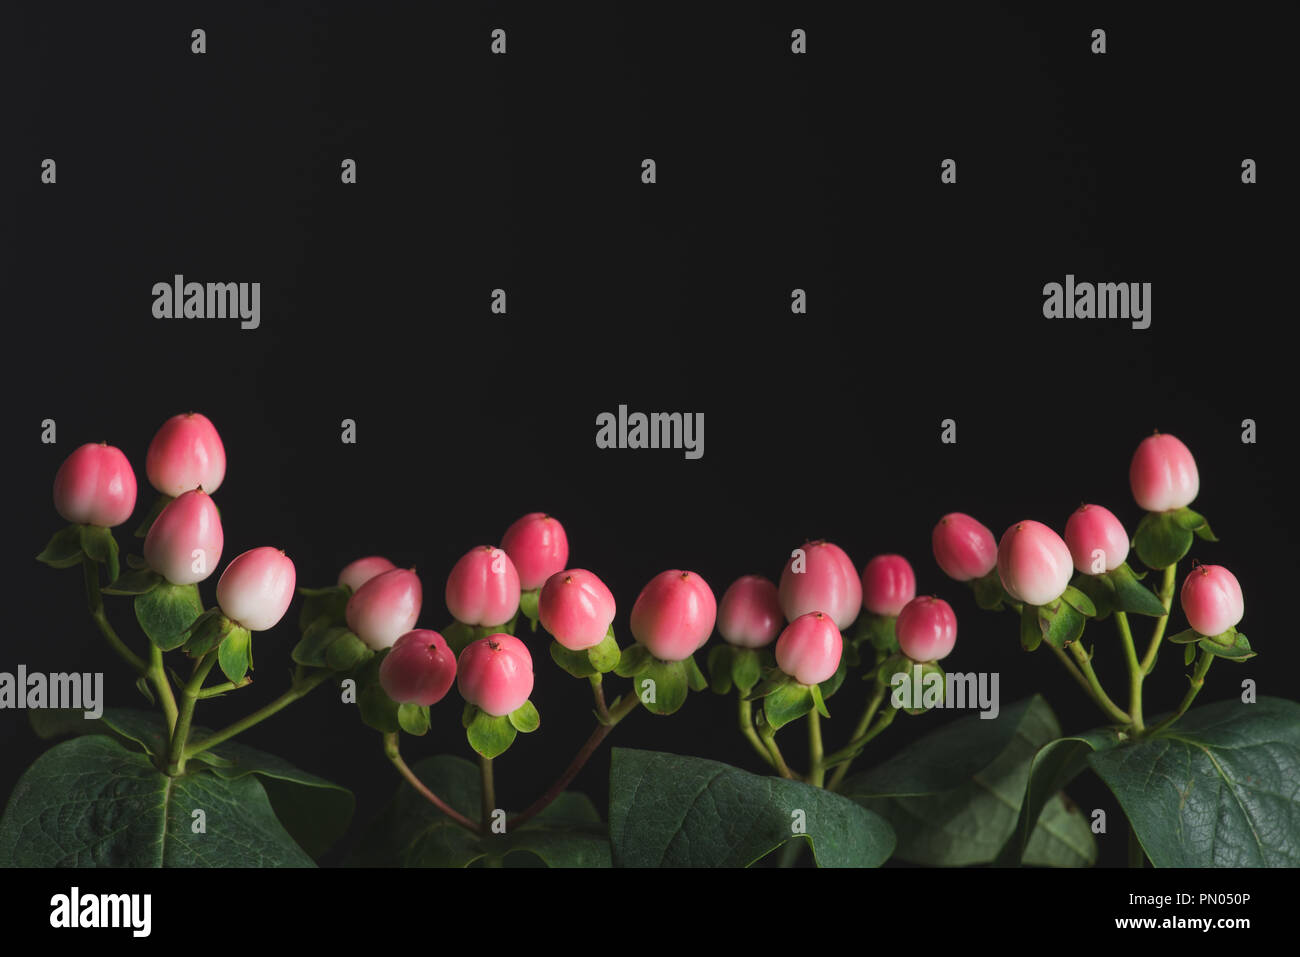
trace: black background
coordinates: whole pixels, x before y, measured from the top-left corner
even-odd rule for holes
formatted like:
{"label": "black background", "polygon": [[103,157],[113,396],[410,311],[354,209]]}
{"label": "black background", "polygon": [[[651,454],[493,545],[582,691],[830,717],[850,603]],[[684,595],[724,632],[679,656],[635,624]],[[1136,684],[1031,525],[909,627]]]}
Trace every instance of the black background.
{"label": "black background", "polygon": [[[1082,500],[1108,505],[1131,531],[1140,515],[1126,484],[1131,451],[1155,428],[1181,436],[1201,466],[1200,509],[1223,541],[1195,544],[1191,558],[1228,565],[1242,580],[1256,661],[1213,668],[1201,701],[1232,697],[1247,676],[1266,694],[1294,697],[1297,654],[1285,621],[1293,587],[1289,298],[1281,232],[1288,224],[1284,31],[1268,8],[1173,16],[1100,5],[813,6],[456,4],[8,5],[5,11],[5,348],[8,608],[0,670],[105,670],[110,707],[142,704],[82,610],[79,576],[30,561],[57,526],[49,489],[57,465],[81,442],[106,440],[127,452],[142,484],[137,518],[152,500],[142,463],[152,432],[176,411],[202,410],[226,443],[225,559],[263,543],[287,548],[304,585],[329,584],[346,561],[375,552],[419,569],[425,588],[424,628],[447,624],[442,588],[453,561],[531,509],[556,514],[569,532],[572,565],[597,571],[618,596],[620,638],[639,587],[665,567],[692,568],[720,593],[741,573],[777,574],[793,546],[829,537],[861,564],[880,551],[908,555],[923,589],[952,601],[961,626],[949,669],[1000,672],[1003,706],[1041,690],[1070,732],[1101,722],[1051,656],[1019,652],[1013,616],[984,615],[930,557],[929,530],[945,511],[970,511],[996,532],[1029,516],[1059,528]],[[244,738],[357,792],[353,841],[399,783],[372,733],[328,686]],[[521,808],[558,774],[590,728],[587,689],[551,665],[540,637],[533,646],[542,728],[496,762],[500,802]],[[733,727],[731,702],[701,693],[670,719],[635,713],[610,739],[615,745],[678,750],[760,769]],[[595,417],[623,402],[633,410],[705,412],[705,455],[596,449]],[[262,327],[244,332],[235,320],[153,319],[151,286],[178,273],[193,281],[261,281]],[[1153,324],[1042,318],[1042,286],[1069,273],[1085,281],[1152,282]],[[256,685],[201,709],[201,723],[218,727],[281,692],[295,633],[289,622],[256,640]],[[0,712],[0,795],[40,751],[21,712]],[[1115,826],[1099,840],[1102,864],[1122,864],[1125,838],[1114,800],[1094,777],[1070,788],[1083,808],[1106,807]],[[425,740],[405,739],[408,757],[469,751],[449,697]],[[1174,706],[1187,683],[1171,654],[1146,687],[1149,714]],[[900,720],[879,743],[879,758],[953,717],[944,713]],[[1122,664],[1110,624],[1094,626],[1099,671],[1119,695]],[[853,680],[831,703],[830,741],[848,734],[864,695]],[[576,783],[604,806],[609,751],[604,747]],[[508,30],[508,55],[489,55],[489,31]],[[808,55],[789,53],[792,28],[808,30]],[[57,159],[58,185],[39,183],[42,158]],[[507,289],[508,316],[488,311],[494,287]],[[943,158],[957,159],[958,185],[938,182]],[[1259,162],[1259,185],[1240,183],[1243,158]],[[1108,30],[1108,53],[1089,53],[1093,27]],[[58,421],[58,445],[40,444],[42,419]],[[807,289],[809,314],[790,314],[794,287]],[[339,442],[341,419],[357,420],[357,445]],[[658,184],[640,183],[642,158],[657,160]],[[190,54],[192,28],[207,30],[207,54]],[[357,160],[358,184],[340,184],[343,158]],[[958,444],[939,443],[945,417],[957,420]],[[1246,417],[1258,421],[1258,445],[1240,442]],[[111,613],[122,631],[134,626],[125,601]]]}

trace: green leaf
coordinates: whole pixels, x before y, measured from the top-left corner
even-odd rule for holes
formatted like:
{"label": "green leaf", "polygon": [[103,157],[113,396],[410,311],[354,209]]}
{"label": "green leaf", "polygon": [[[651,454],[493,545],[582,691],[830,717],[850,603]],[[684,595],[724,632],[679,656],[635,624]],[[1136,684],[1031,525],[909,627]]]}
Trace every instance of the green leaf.
{"label": "green leaf", "polygon": [[1200,641],[1203,636],[1189,628],[1172,635],[1166,636],[1164,641],[1175,644],[1192,644]]}
{"label": "green leaf", "polygon": [[1037,607],[1037,619],[1043,635],[1043,639],[1058,648],[1063,649],[1082,636],[1087,620],[1084,614],[1079,611],[1062,597],[1051,604]]}
{"label": "green leaf", "polygon": [[520,601],[518,611],[530,621],[532,630],[536,630],[539,618],[539,604],[540,588],[521,592]]}
{"label": "green leaf", "polygon": [[1076,572],[1071,581],[1071,586],[1085,594],[1093,604],[1095,611],[1095,620],[1105,620],[1114,611],[1116,598],[1114,586],[1106,575],[1092,575]]}
{"label": "green leaf", "polygon": [[192,657],[198,658],[217,648],[235,626],[217,607],[203,613],[188,630],[188,636],[182,635],[184,639],[182,646],[186,653]]}
{"label": "green leaf", "polygon": [[397,733],[401,728],[398,712],[400,706],[392,700],[378,681],[364,685],[358,694],[357,701],[362,721],[369,726],[383,733]]}
{"label": "green leaf", "polygon": [[793,678],[774,666],[762,672],[762,679],[744,696],[750,700],[757,700],[765,697],[793,682]]}
{"label": "green leaf", "polygon": [[139,595],[134,599],[134,608],[137,619],[148,637],[161,651],[170,651],[185,643],[187,631],[204,611],[197,587],[193,584],[175,585],[164,581],[147,593]]}
{"label": "green leaf", "polygon": [[734,660],[733,647],[725,642],[712,647],[707,659],[707,665],[710,677],[710,686],[714,693],[722,695],[728,694],[733,686],[733,668]]}
{"label": "green leaf", "polygon": [[1180,525],[1173,512],[1148,512],[1140,521],[1133,538],[1133,545],[1143,563],[1149,568],[1158,570],[1177,563],[1186,555],[1193,541],[1193,532]]}
{"label": "green leaf", "polygon": [[517,732],[509,716],[493,716],[479,709],[466,730],[468,740],[472,748],[485,758],[491,759],[497,757],[508,749],[515,739]]}
{"label": "green leaf", "polygon": [[509,721],[517,731],[524,733],[530,733],[536,730],[540,725],[540,717],[535,705],[528,699],[524,704],[508,715]]}
{"label": "green leaf", "polygon": [[325,652],[325,664],[332,670],[342,672],[349,671],[373,657],[375,652],[353,633],[345,629],[330,642]]}
{"label": "green leaf", "polygon": [[807,839],[818,864],[824,867],[877,867],[889,857],[895,842],[890,826],[877,815],[836,794],[795,781],[756,775],[713,760],[615,747],[611,760],[609,833],[616,867],[722,867],[749,866],[793,838]]}
{"label": "green leaf", "polygon": [[41,552],[36,556],[37,560],[53,568],[65,568],[80,564],[84,554],[81,543],[81,526],[72,523],[54,534]]}
{"label": "green leaf", "polygon": [[552,659],[564,670],[575,677],[581,678],[593,676],[598,672],[585,651],[573,651],[566,648],[557,641],[552,640],[549,647]]}
{"label": "green leaf", "polygon": [[[842,685],[847,675],[848,663],[847,656],[842,653],[836,670],[831,677],[820,683],[818,687],[818,692],[823,699],[831,697]],[[824,699],[821,707],[824,711]]]}
{"label": "green leaf", "polygon": [[321,614],[307,627],[300,640],[291,651],[291,657],[294,662],[311,667],[326,667],[326,653],[335,640],[347,632],[347,628],[334,622],[333,618],[327,614]]}
{"label": "green leaf", "polygon": [[1163,617],[1166,613],[1166,609],[1158,597],[1138,580],[1133,570],[1126,564],[1122,564],[1105,576],[1112,586],[1115,596],[1115,602],[1119,610],[1132,614],[1140,614],[1155,617]]}
{"label": "green leaf", "polygon": [[983,610],[998,611],[1002,609],[1003,604],[1010,600],[1003,587],[997,569],[995,568],[983,577],[978,579],[972,579],[969,583],[972,587],[977,606]]}
{"label": "green leaf", "polygon": [[222,671],[231,682],[240,682],[252,666],[252,634],[246,629],[239,626],[233,626],[219,647],[218,662]]}
{"label": "green leaf", "polygon": [[[504,835],[480,837],[459,826],[421,796],[410,785],[403,782],[390,805],[359,842],[356,856],[350,863],[361,866],[462,867],[483,863],[490,856],[500,859],[508,866],[539,860],[550,867],[610,867],[610,851],[606,831],[594,807],[584,795],[566,791],[527,824]],[[442,755],[417,762],[411,769],[423,783],[458,812],[477,822],[480,814],[480,783],[478,766],[457,756]]]}
{"label": "green leaf", "polygon": [[[995,720],[969,715],[946,724],[872,770],[851,776],[841,787],[841,793],[876,811],[889,820],[898,836],[897,857],[917,864],[953,866],[993,862],[1016,828],[1033,758],[1041,746],[1060,735],[1059,723],[1042,697],[1036,696],[1003,709]],[[1076,811],[1041,822],[1041,835],[1035,832],[1035,853],[1041,863],[1057,866],[1085,866],[1095,862],[1096,850],[1087,824]]]}
{"label": "green leaf", "polygon": [[428,732],[431,723],[429,707],[412,703],[403,703],[398,706],[397,717],[398,724],[404,732],[417,736],[422,736]]}
{"label": "green leaf", "polygon": [[614,670],[616,674],[622,677],[633,677],[649,666],[653,656],[645,646],[638,643],[635,643],[621,650],[620,660]]}
{"label": "green leaf", "polygon": [[115,537],[111,529],[101,526],[81,525],[80,534],[82,551],[93,560],[106,566],[110,583],[119,576],[119,552]]}
{"label": "green leaf", "polygon": [[101,590],[105,594],[123,596],[134,596],[148,593],[164,581],[163,577],[149,568],[130,570],[120,576],[110,585],[106,586]]}
{"label": "green leaf", "polygon": [[1262,696],[1255,704],[1244,704],[1235,699],[1191,710],[1166,731],[1128,746],[1089,755],[1088,762],[1114,794],[1131,823],[1147,856],[1156,867],[1193,867],[1300,866],[1300,722],[1300,703]]}
{"label": "green leaf", "polygon": [[808,686],[812,696],[815,708],[818,714],[828,719],[830,718],[824,698],[821,684],[816,684]]}
{"label": "green leaf", "polygon": [[589,649],[585,653],[592,667],[602,674],[614,670],[621,660],[621,651],[619,647],[611,624],[604,639],[597,645]]}
{"label": "green leaf", "polygon": [[142,522],[132,534],[137,538],[145,538],[149,530],[163,510],[174,498],[164,494],[159,494]]}
{"label": "green leaf", "polygon": [[1251,647],[1244,633],[1238,632],[1234,629],[1220,636],[1202,638],[1198,643],[1199,647],[1209,654],[1237,661],[1243,661],[1256,656]]}
{"label": "green leaf", "polygon": [[1097,617],[1098,609],[1088,595],[1081,590],[1070,585],[1065,590],[1060,599],[1070,605],[1073,609],[1086,617]]}
{"label": "green leaf", "polygon": [[453,654],[458,657],[465,647],[476,639],[476,629],[458,621],[453,621],[440,632]]}
{"label": "green leaf", "polygon": [[318,619],[325,615],[332,624],[343,625],[346,621],[346,605],[352,594],[351,588],[343,585],[324,588],[299,588],[297,592],[305,598],[299,613],[299,629],[304,632]]}
{"label": "green leaf", "polygon": [[761,676],[762,664],[760,653],[756,649],[738,648],[733,650],[732,680],[742,694],[747,694],[758,682]]}
{"label": "green leaf", "polygon": [[1039,622],[1037,606],[1027,604],[1022,607],[1020,615],[1020,641],[1023,650],[1032,652],[1041,644],[1043,637],[1043,630]]}
{"label": "green leaf", "polygon": [[850,645],[858,645],[868,642],[874,649],[891,655],[899,650],[895,630],[896,617],[877,615],[864,611],[858,618]]}
{"label": "green leaf", "polygon": [[1187,507],[1183,507],[1169,513],[1176,524],[1182,528],[1193,533],[1204,540],[1215,542],[1219,541],[1212,531],[1206,519],[1198,513]]}
{"label": "green leaf", "polygon": [[1031,763],[1024,796],[1015,826],[998,856],[996,863],[1004,865],[1018,865],[1025,856],[1032,836],[1046,807],[1056,795],[1087,767],[1087,757],[1090,753],[1115,747],[1122,742],[1120,734],[1113,729],[1101,728],[1078,735],[1052,740],[1041,746],[1034,755]]}
{"label": "green leaf", "polygon": [[785,725],[804,716],[816,706],[815,698],[811,687],[792,680],[778,688],[763,699],[763,709],[768,723],[775,731]]}
{"label": "green leaf", "polygon": [[691,654],[681,662],[685,674],[688,686],[693,691],[704,691],[708,686],[708,681]]}
{"label": "green leaf", "polygon": [[1196,646],[1193,644],[1187,644],[1185,647],[1184,658],[1185,666],[1191,666],[1196,656]]}
{"label": "green leaf", "polygon": [[652,713],[662,715],[672,714],[681,708],[689,695],[689,681],[685,662],[666,662],[651,656],[644,668],[637,673],[633,682],[634,691],[645,708]]}
{"label": "green leaf", "polygon": [[[0,867],[310,867],[314,863],[277,819],[262,783],[254,776],[223,778],[213,771],[197,770],[173,779],[158,771],[145,754],[127,749],[121,742],[102,735],[90,735],[59,744],[38,758],[17,783],[0,822]],[[195,810],[203,811],[204,833],[194,833]]]}

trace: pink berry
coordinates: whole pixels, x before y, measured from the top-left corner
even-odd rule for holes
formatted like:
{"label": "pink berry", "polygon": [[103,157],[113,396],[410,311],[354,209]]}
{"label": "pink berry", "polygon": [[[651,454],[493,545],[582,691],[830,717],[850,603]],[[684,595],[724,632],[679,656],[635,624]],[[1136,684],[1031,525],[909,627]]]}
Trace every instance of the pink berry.
{"label": "pink berry", "polygon": [[565,530],[558,520],[541,512],[536,512],[523,516],[511,525],[501,541],[501,546],[515,564],[522,590],[532,590],[540,587],[553,575],[565,568],[570,551]]}
{"label": "pink berry", "polygon": [[542,625],[562,646],[573,651],[582,651],[600,644],[606,636],[616,613],[615,599],[608,587],[595,574],[583,569],[571,569],[556,573],[546,580],[539,595],[539,618]]}
{"label": "pink berry", "polygon": [[150,527],[143,545],[144,558],[149,566],[173,584],[182,585],[203,581],[215,571],[220,559],[224,543],[223,527],[216,506],[205,490],[195,489],[184,493],[169,502]]}
{"label": "pink berry", "polygon": [[470,643],[461,653],[458,663],[458,688],[465,700],[490,715],[499,717],[515,711],[527,701],[534,685],[533,665],[530,653],[522,641],[508,634],[495,634]]}
{"label": "pink berry", "polygon": [[908,561],[900,555],[888,554],[873,557],[864,568],[862,575],[863,604],[873,614],[885,616],[896,616],[906,604],[914,598],[916,593],[916,581],[914,572]]}
{"label": "pink berry", "polygon": [[381,556],[369,556],[355,560],[343,568],[339,574],[337,584],[341,586],[346,585],[354,592],[372,578],[396,567],[389,559]]}
{"label": "pink berry", "polygon": [[365,582],[350,598],[346,607],[345,615],[348,626],[366,645],[375,650],[391,647],[399,637],[412,629],[418,618],[422,603],[422,585],[414,570],[398,568],[379,574]]}
{"label": "pink berry", "polygon": [[746,575],[734,581],[725,592],[719,606],[717,623],[718,629],[725,641],[738,647],[759,648],[771,644],[778,636],[784,620],[776,585],[762,575]]}
{"label": "pink berry", "polygon": [[858,616],[862,601],[862,583],[853,562],[841,548],[829,542],[815,541],[802,545],[803,558],[793,555],[786,564],[780,580],[779,595],[784,615],[789,622],[809,612],[822,611],[829,615],[839,629],[847,628]]}
{"label": "pink berry", "polygon": [[1131,462],[1129,476],[1134,498],[1140,506],[1150,512],[1159,512],[1185,507],[1194,500],[1199,490],[1199,477],[1196,464],[1187,446],[1174,436],[1158,433],[1144,439],[1139,445]]}
{"label": "pink berry", "polygon": [[135,506],[137,487],[133,471],[125,455],[118,448],[102,443],[88,443],[74,450],[58,469],[54,482],[54,504],[59,515],[70,523],[115,527],[129,518]]}
{"label": "pink berry", "polygon": [[946,575],[957,581],[967,581],[987,576],[997,564],[997,545],[991,530],[967,514],[955,512],[944,516],[936,525],[932,533],[932,547],[937,562]]}
{"label": "pink berry", "polygon": [[1081,573],[1095,575],[1113,570],[1123,563],[1129,551],[1129,538],[1123,526],[1113,513],[1101,506],[1084,504],[1072,514],[1066,524],[1064,538],[1073,559],[1074,567]]}
{"label": "pink berry", "polygon": [[776,643],[775,654],[778,666],[783,672],[805,685],[817,684],[831,678],[839,666],[843,647],[842,636],[831,617],[826,613],[815,611],[796,617],[782,632]]}
{"label": "pink berry", "polygon": [[1244,612],[1244,599],[1241,587],[1235,575],[1220,565],[1200,565],[1193,568],[1185,580],[1180,595],[1182,607],[1191,629],[1204,636],[1217,636],[1231,629],[1242,619]]}
{"label": "pink berry", "polygon": [[919,596],[911,601],[900,611],[895,624],[895,631],[901,652],[913,661],[926,662],[941,660],[953,651],[957,632],[957,621],[952,609],[946,601],[933,596]]}
{"label": "pink berry", "polygon": [[469,550],[454,566],[448,577],[445,592],[446,605],[454,618],[464,624],[476,626],[493,626],[508,622],[518,611],[521,591],[520,578],[511,557],[502,549],[491,546],[482,546]]}
{"label": "pink berry", "polygon": [[173,497],[200,487],[210,494],[216,491],[223,481],[226,468],[226,457],[224,447],[215,427],[203,414],[192,413],[175,415],[162,425],[150,443],[146,456],[146,473],[151,484],[159,492]]}
{"label": "pink berry", "polygon": [[1069,549],[1059,535],[1041,522],[1026,520],[1011,526],[1004,534],[998,547],[997,564],[1000,579],[1005,590],[1015,600],[1035,606],[1045,605],[1061,596],[1068,585],[1073,573],[1073,562]]}
{"label": "pink berry", "polygon": [[703,578],[693,572],[682,570],[667,570],[654,577],[643,589],[634,603],[630,618],[630,625],[633,637],[657,658],[666,661],[684,660],[706,643],[713,630],[717,614],[717,606],[714,594]]}
{"label": "pink berry", "polygon": [[379,674],[380,683],[391,699],[399,703],[409,703],[426,706],[434,705],[445,696],[454,682],[457,671],[457,660],[443,637],[433,630],[417,629],[406,633],[397,640],[380,665]]}
{"label": "pink berry", "polygon": [[216,590],[217,603],[225,615],[252,632],[266,631],[275,626],[285,614],[293,597],[296,580],[295,565],[281,549],[265,546],[246,551],[232,560],[219,580]]}

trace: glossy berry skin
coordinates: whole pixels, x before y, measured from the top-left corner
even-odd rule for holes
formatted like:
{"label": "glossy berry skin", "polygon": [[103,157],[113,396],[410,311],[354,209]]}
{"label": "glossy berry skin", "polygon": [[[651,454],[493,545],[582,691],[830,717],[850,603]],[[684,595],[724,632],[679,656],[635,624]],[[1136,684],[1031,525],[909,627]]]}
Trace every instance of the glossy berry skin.
{"label": "glossy berry skin", "polygon": [[582,651],[598,645],[605,637],[616,613],[615,599],[608,587],[593,573],[584,569],[570,569],[552,575],[542,587],[539,597],[539,619],[543,627],[564,647],[573,651]]}
{"label": "glossy berry skin", "polygon": [[512,560],[503,549],[492,546],[481,546],[470,550],[456,563],[448,577],[445,592],[446,605],[456,620],[471,626],[492,626],[507,623],[518,610],[521,592],[520,579]]}
{"label": "glossy berry skin", "polygon": [[711,589],[700,575],[689,571],[676,569],[661,572],[645,586],[634,603],[630,618],[632,636],[657,658],[666,661],[684,660],[706,643],[713,630],[717,615],[716,599]]}
{"label": "glossy berry skin", "polygon": [[348,627],[369,647],[375,650],[391,647],[400,636],[413,629],[422,606],[422,585],[414,570],[394,569],[375,576],[366,582],[352,595],[347,604],[345,614]]}
{"label": "glossy berry skin", "polygon": [[1073,574],[1073,561],[1068,547],[1058,534],[1041,522],[1026,520],[1011,526],[1004,534],[998,548],[997,563],[1000,579],[1005,590],[1015,600],[1035,606],[1045,605],[1060,597],[1064,592]]}
{"label": "glossy berry skin", "polygon": [[1064,538],[1076,569],[1081,573],[1095,575],[1113,570],[1123,563],[1129,551],[1129,537],[1119,519],[1103,506],[1085,504],[1072,513],[1066,524]]}
{"label": "glossy berry skin", "polygon": [[895,624],[895,631],[901,652],[913,661],[926,662],[941,660],[951,653],[955,644],[957,629],[956,617],[951,607],[946,601],[930,596],[919,596],[911,601],[900,611]]}
{"label": "glossy berry skin", "polygon": [[53,489],[54,504],[59,515],[69,523],[114,527],[123,523],[130,517],[136,503],[137,485],[133,471],[125,455],[118,448],[102,443],[88,443],[74,450],[56,472]]}
{"label": "glossy berry skin", "polygon": [[393,570],[396,566],[387,558],[380,556],[368,556],[356,560],[350,563],[341,570],[336,583],[341,586],[346,585],[354,592],[372,578],[387,571]]}
{"label": "glossy berry skin", "polygon": [[779,595],[784,615],[789,622],[809,612],[822,611],[829,615],[839,629],[847,628],[858,616],[862,602],[862,582],[853,562],[841,548],[829,542],[817,541],[803,544],[804,559],[802,571],[795,571],[797,561],[794,555],[787,561],[780,580]]}
{"label": "glossy berry skin", "polygon": [[458,688],[465,700],[490,715],[498,717],[512,713],[527,701],[532,690],[534,679],[531,655],[522,641],[507,634],[495,634],[470,643],[462,652],[458,662]]}
{"label": "glossy berry skin", "polygon": [[842,636],[831,617],[824,612],[811,612],[798,617],[783,630],[776,643],[775,656],[779,669],[804,685],[818,684],[830,678],[838,668],[843,650]]}
{"label": "glossy berry skin", "polygon": [[424,629],[411,630],[397,639],[380,665],[379,676],[381,685],[392,701],[428,706],[435,704],[445,696],[454,682],[457,674],[457,659],[442,636],[435,631]]}
{"label": "glossy berry skin", "polygon": [[1211,637],[1220,635],[1240,622],[1244,614],[1244,597],[1238,580],[1227,568],[1215,565],[1199,565],[1192,570],[1185,580],[1180,593],[1181,606],[1191,628],[1200,635]]}
{"label": "glossy berry skin", "polygon": [[196,489],[182,494],[168,503],[150,527],[143,545],[144,558],[149,566],[173,584],[182,585],[200,582],[208,578],[218,567],[224,544],[224,534],[218,511],[210,496],[203,490]]}
{"label": "glossy berry skin", "polygon": [[174,497],[199,487],[210,494],[215,492],[223,481],[226,469],[226,454],[220,437],[210,420],[198,412],[175,415],[166,421],[152,439],[146,454],[146,473],[151,485],[160,493]]}
{"label": "glossy berry skin", "polygon": [[502,538],[501,545],[514,564],[523,590],[531,590],[541,587],[551,576],[565,569],[569,554],[569,547],[565,531],[559,520],[540,512],[535,512],[522,517],[512,524]]}
{"label": "glossy berry skin", "polygon": [[997,543],[991,531],[981,523],[967,514],[956,512],[943,516],[932,531],[932,549],[937,562],[946,575],[956,581],[969,581],[987,576],[997,564]]}
{"label": "glossy berry skin", "polygon": [[1140,506],[1150,512],[1160,512],[1185,507],[1194,500],[1199,490],[1199,476],[1195,460],[1185,444],[1172,435],[1156,434],[1143,439],[1135,452],[1130,467],[1130,484],[1134,498]]}
{"label": "glossy berry skin", "polygon": [[908,561],[902,555],[888,554],[873,557],[864,568],[862,578],[863,605],[873,614],[884,616],[897,616],[904,606],[914,598],[916,593],[916,581],[914,572]]}
{"label": "glossy berry skin", "polygon": [[293,598],[296,581],[296,570],[294,564],[282,550],[270,547],[258,547],[243,553],[232,560],[219,580],[216,590],[217,603],[225,615],[252,632],[266,631],[275,626],[284,616]]}
{"label": "glossy berry skin", "polygon": [[724,640],[735,647],[760,648],[772,644],[782,629],[784,618],[776,585],[762,575],[746,575],[733,582],[725,592],[718,608],[717,627]]}

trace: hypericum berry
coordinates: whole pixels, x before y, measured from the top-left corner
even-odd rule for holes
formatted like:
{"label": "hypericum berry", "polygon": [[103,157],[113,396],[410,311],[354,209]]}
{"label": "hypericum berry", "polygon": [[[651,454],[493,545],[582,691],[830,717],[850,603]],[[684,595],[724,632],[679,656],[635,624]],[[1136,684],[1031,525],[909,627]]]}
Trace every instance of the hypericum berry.
{"label": "hypericum berry", "polygon": [[541,587],[553,574],[565,569],[570,551],[565,530],[558,520],[541,512],[535,512],[521,517],[510,526],[501,540],[501,546],[515,564],[522,590],[531,590]]}
{"label": "hypericum berry", "polygon": [[342,569],[338,577],[337,584],[341,586],[346,585],[354,592],[372,578],[387,571],[393,570],[396,566],[387,558],[380,556],[368,556],[356,560],[350,563]]}
{"label": "hypericum berry", "polygon": [[542,587],[539,597],[539,619],[543,627],[565,648],[575,651],[582,651],[598,645],[605,637],[616,613],[615,599],[608,587],[592,572],[582,569],[570,569],[553,574]]}
{"label": "hypericum berry", "polygon": [[771,644],[781,631],[784,620],[776,585],[762,575],[746,575],[733,582],[725,592],[718,608],[717,627],[726,642],[739,647],[758,648]]}
{"label": "hypericum berry", "polygon": [[957,511],[946,515],[937,523],[932,532],[932,548],[937,562],[946,575],[957,581],[967,581],[985,577],[997,565],[997,543],[991,531],[971,516]]}
{"label": "hypericum berry", "polygon": [[714,594],[703,578],[693,572],[674,569],[657,574],[641,591],[631,611],[630,624],[633,637],[657,658],[666,661],[685,660],[707,641],[716,622],[717,606]]}
{"label": "hypericum berry", "polygon": [[828,541],[807,542],[798,550],[803,556],[793,555],[786,564],[780,580],[779,595],[782,609],[787,620],[791,621],[809,612],[822,611],[829,615],[839,629],[847,628],[858,616],[862,601],[862,583],[853,562],[841,548]]}
{"label": "hypericum berry", "polygon": [[203,581],[215,571],[220,559],[224,543],[223,529],[218,511],[210,496],[204,490],[196,489],[184,493],[169,502],[151,526],[143,544],[144,558],[149,566],[173,584],[182,585]]}
{"label": "hypericum berry", "polygon": [[1135,452],[1130,467],[1130,482],[1135,501],[1148,512],[1159,512],[1185,507],[1194,500],[1199,490],[1199,476],[1196,463],[1186,445],[1174,436],[1158,433],[1143,439]]}
{"label": "hypericum berry", "polygon": [[901,555],[887,554],[873,557],[864,568],[862,578],[863,605],[873,614],[885,616],[897,616],[903,607],[916,596],[916,581],[914,572],[908,561]]}
{"label": "hypericum berry", "polygon": [[1096,575],[1113,570],[1123,563],[1129,551],[1129,537],[1118,518],[1103,506],[1084,504],[1070,516],[1066,524],[1064,538],[1077,570],[1085,574]]}
{"label": "hypericum berry", "polygon": [[818,684],[830,678],[838,669],[843,649],[842,635],[829,614],[817,611],[796,617],[781,633],[776,643],[775,656],[779,669],[804,685]]}
{"label": "hypericum berry", "polygon": [[470,550],[454,566],[448,577],[445,592],[446,604],[453,617],[464,624],[476,626],[491,626],[506,623],[516,614],[519,606],[521,588],[519,575],[511,558],[503,549],[492,546],[481,546]]}
{"label": "hypericum berry", "polygon": [[152,439],[146,454],[146,473],[151,484],[158,492],[174,497],[193,489],[200,487],[210,494],[216,491],[223,481],[226,469],[226,456],[223,444],[213,424],[202,414],[192,412],[174,416],[166,421]]}
{"label": "hypericum berry", "polygon": [[418,618],[422,603],[422,585],[414,570],[398,568],[378,575],[365,582],[350,598],[346,607],[345,616],[348,626],[366,645],[375,650],[391,647],[399,637],[412,629]]}
{"label": "hypericum berry", "polygon": [[1011,526],[1004,534],[998,547],[997,564],[1000,579],[1005,590],[1015,600],[1035,606],[1048,604],[1063,594],[1073,574],[1073,562],[1069,549],[1059,535],[1041,522],[1026,520]]}
{"label": "hypericum berry", "polygon": [[435,631],[424,629],[411,630],[398,638],[380,665],[379,678],[382,686],[392,701],[428,706],[435,704],[445,696],[454,682],[457,674],[457,660],[443,637]]}
{"label": "hypericum berry", "polygon": [[285,614],[293,597],[296,580],[295,566],[282,549],[265,546],[246,551],[230,562],[217,584],[216,595],[218,605],[226,616],[252,632],[266,631],[278,623]]}
{"label": "hypericum berry", "polygon": [[1194,567],[1185,580],[1180,593],[1181,605],[1190,626],[1197,633],[1206,636],[1217,636],[1235,626],[1244,616],[1244,597],[1238,580],[1228,569],[1216,565],[1199,565]]}
{"label": "hypericum berry", "polygon": [[528,699],[533,687],[534,679],[531,655],[522,641],[503,632],[469,643],[461,653],[458,663],[458,688],[465,700],[492,716],[507,715],[522,706]]}
{"label": "hypericum berry", "polygon": [[88,443],[77,448],[62,464],[56,473],[53,490],[54,504],[59,515],[70,523],[115,527],[129,518],[135,506],[137,487],[133,471],[125,455],[118,448],[102,443]]}
{"label": "hypericum berry", "polygon": [[919,662],[928,662],[943,659],[953,650],[957,632],[956,617],[950,605],[944,600],[931,596],[918,596],[907,604],[899,613],[894,627],[900,649],[909,659]]}

